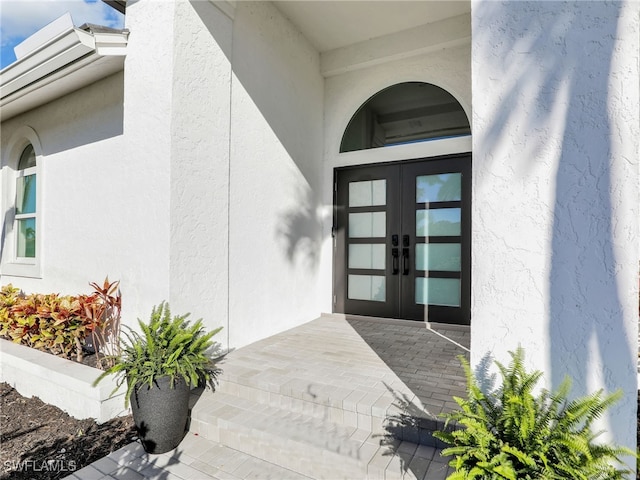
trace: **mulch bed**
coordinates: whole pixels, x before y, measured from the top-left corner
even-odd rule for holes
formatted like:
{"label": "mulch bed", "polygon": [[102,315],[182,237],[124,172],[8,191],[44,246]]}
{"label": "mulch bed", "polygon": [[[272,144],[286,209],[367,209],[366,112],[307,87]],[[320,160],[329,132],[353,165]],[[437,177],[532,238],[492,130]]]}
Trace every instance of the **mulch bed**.
{"label": "mulch bed", "polygon": [[51,480],[63,478],[87,465],[136,440],[137,436],[131,416],[122,417],[100,424],[91,419],[76,420],[56,407],[42,402],[38,397],[24,398],[6,383],[0,383],[0,479],[24,480],[31,479],[42,479]]}

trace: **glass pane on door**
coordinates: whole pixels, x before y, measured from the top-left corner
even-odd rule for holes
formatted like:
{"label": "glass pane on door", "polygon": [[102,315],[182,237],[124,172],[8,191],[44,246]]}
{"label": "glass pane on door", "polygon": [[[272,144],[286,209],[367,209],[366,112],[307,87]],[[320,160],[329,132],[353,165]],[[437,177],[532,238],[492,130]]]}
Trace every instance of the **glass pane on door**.
{"label": "glass pane on door", "polygon": [[384,270],[386,257],[385,254],[385,244],[350,244],[348,251],[348,268],[353,269],[375,269]]}
{"label": "glass pane on door", "polygon": [[348,298],[354,300],[362,300],[382,302],[386,302],[386,280],[384,276],[374,275],[356,275],[348,274]]}
{"label": "glass pane on door", "polygon": [[460,279],[438,278],[427,278],[419,277],[415,279],[415,300],[417,304],[426,305],[432,305],[460,307]]}
{"label": "glass pane on door", "polygon": [[461,201],[461,173],[447,173],[449,174],[429,175],[416,176],[416,203],[427,203],[449,201]]}
{"label": "glass pane on door", "polygon": [[350,238],[378,238],[386,236],[386,212],[363,212],[361,213],[350,213],[348,219],[349,225],[348,230]]}
{"label": "glass pane on door", "polygon": [[349,207],[378,206],[386,204],[386,179],[379,179],[381,180],[349,182]]}
{"label": "glass pane on door", "polygon": [[461,208],[439,208],[430,210],[420,209],[416,210],[416,235],[424,237],[435,236],[460,236],[461,232]]}
{"label": "glass pane on door", "polygon": [[456,272],[461,270],[461,247],[459,243],[434,243],[430,244],[418,243],[416,246],[416,252],[415,269],[425,271],[439,271]]}

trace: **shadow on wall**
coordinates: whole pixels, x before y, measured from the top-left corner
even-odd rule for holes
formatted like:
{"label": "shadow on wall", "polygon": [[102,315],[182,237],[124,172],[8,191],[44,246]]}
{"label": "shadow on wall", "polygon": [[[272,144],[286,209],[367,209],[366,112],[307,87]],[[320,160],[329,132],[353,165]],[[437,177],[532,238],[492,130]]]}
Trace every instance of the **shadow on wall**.
{"label": "shadow on wall", "polygon": [[322,243],[322,227],[323,223],[322,206],[309,189],[306,193],[302,191],[298,193],[297,207],[284,212],[280,214],[277,236],[289,262],[293,264],[298,259],[303,260],[308,268],[315,270],[319,263]]}
{"label": "shadow on wall", "polygon": [[[228,38],[229,28],[221,23],[223,15],[219,13],[214,5],[195,0],[191,0],[191,5],[230,63],[233,75],[234,88],[247,94],[309,185],[314,185],[318,182],[323,150],[322,138],[324,82],[319,72],[319,54],[313,51],[304,37],[296,31],[270,2],[237,2],[233,24],[232,40]],[[239,138],[251,140],[251,133],[238,130],[231,133]],[[240,99],[241,95],[234,91],[234,97]]]}
{"label": "shadow on wall", "polygon": [[[620,2],[569,3],[539,2],[505,4],[481,1],[477,6],[476,19],[515,24],[516,32],[528,32],[514,44],[505,41],[500,28],[485,29],[479,32],[478,44],[503,47],[491,52],[494,71],[506,71],[511,86],[501,99],[502,103],[516,108],[502,107],[479,142],[483,145],[511,145],[510,132],[503,126],[516,125],[539,141],[527,139],[520,163],[512,167],[524,177],[544,161],[557,162],[551,245],[550,274],[548,280],[550,387],[555,390],[567,374],[575,380],[572,395],[585,396],[589,377],[604,385],[609,392],[624,387],[620,379],[628,378],[630,368],[635,369],[635,360],[629,354],[638,340],[625,336],[624,311],[619,299],[630,292],[621,291],[617,279],[629,273],[617,258],[612,245],[621,238],[614,238],[612,192],[618,193],[611,180],[611,162],[622,162],[610,141],[612,137],[625,134],[612,129],[609,100],[617,93],[610,91],[611,63],[619,35],[617,22],[624,4]],[[628,423],[618,419],[609,425],[618,439],[628,439]],[[522,60],[509,61],[527,51],[531,61],[519,72],[513,72]],[[628,392],[623,402],[636,402],[636,397]],[[587,370],[602,361],[602,371]],[[619,115],[615,121],[623,122]]]}
{"label": "shadow on wall", "polygon": [[[309,267],[315,269],[319,263],[323,220],[318,199],[320,195],[323,146],[323,102],[324,82],[319,72],[319,54],[313,51],[301,34],[297,32],[270,2],[237,2],[232,28],[215,6],[206,2],[192,1],[191,6],[230,63],[231,73],[231,143],[242,143],[249,148],[256,160],[271,154],[272,148],[285,150],[281,158],[268,158],[277,162],[277,169],[270,172],[270,181],[252,186],[266,194],[280,182],[291,183],[291,166],[295,171],[295,182],[300,189],[295,206],[280,213],[274,234],[290,264],[303,259]],[[240,158],[231,158],[232,174],[241,175],[244,167]],[[234,118],[242,119],[248,115],[248,125],[256,126],[254,132],[250,127],[234,128]],[[259,138],[272,145],[261,145]]]}
{"label": "shadow on wall", "polygon": [[43,152],[45,156],[69,150],[122,135],[124,124],[124,79],[123,72],[119,72],[106,78],[85,87],[73,93],[42,107],[39,115],[46,120],[47,128],[39,128],[46,133],[46,140],[43,136]]}

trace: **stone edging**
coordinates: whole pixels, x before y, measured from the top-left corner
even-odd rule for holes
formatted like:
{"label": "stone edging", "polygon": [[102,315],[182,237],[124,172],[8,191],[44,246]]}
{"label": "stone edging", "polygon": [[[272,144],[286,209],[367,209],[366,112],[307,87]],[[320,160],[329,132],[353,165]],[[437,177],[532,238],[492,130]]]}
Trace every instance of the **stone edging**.
{"label": "stone edging", "polygon": [[8,383],[22,395],[27,397],[36,396],[46,403],[55,405],[77,419],[93,418],[100,423],[128,413],[124,408],[123,391],[110,396],[116,385],[114,377],[104,378],[97,387],[93,387],[92,383],[100,375],[101,370],[5,340],[0,338],[0,381]]}

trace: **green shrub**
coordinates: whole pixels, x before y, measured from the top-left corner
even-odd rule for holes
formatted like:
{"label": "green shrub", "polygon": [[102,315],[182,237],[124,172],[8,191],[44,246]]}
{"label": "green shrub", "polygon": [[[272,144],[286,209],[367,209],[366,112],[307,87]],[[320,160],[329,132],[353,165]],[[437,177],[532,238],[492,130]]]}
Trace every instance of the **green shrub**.
{"label": "green shrub", "polygon": [[94,385],[110,374],[116,374],[117,386],[114,392],[126,381],[125,407],[128,406],[129,399],[135,387],[148,385],[150,389],[157,378],[168,376],[171,380],[171,386],[179,376],[192,386],[203,384],[212,386],[219,372],[212,360],[205,352],[214,345],[212,337],[220,331],[222,327],[206,333],[203,327],[201,318],[191,325],[187,320],[188,314],[171,317],[170,306],[163,301],[159,306],[152,308],[149,324],[138,320],[141,333],[126,327],[127,331],[123,331],[120,355],[114,358],[114,364],[95,380]]}
{"label": "green shrub", "polygon": [[55,293],[47,294],[33,294],[25,295],[11,285],[0,288],[0,336],[14,342],[57,355],[69,357],[76,356],[77,360],[82,359],[82,346],[87,336],[101,329],[107,317],[99,312],[105,312],[104,298],[97,291],[89,295],[61,296]]}
{"label": "green shrub", "polygon": [[571,382],[567,377],[554,394],[542,389],[538,396],[534,396],[533,391],[542,374],[539,370],[528,374],[523,366],[524,352],[519,348],[515,353],[510,352],[513,361],[506,367],[496,361],[502,378],[502,386],[486,394],[482,392],[467,362],[461,358],[467,377],[468,399],[454,398],[462,410],[444,415],[448,423],[453,421],[463,428],[433,433],[436,437],[451,446],[443,450],[442,454],[454,456],[449,465],[456,469],[447,480],[486,479],[618,479],[631,472],[627,469],[618,469],[614,464],[620,464],[621,455],[636,455],[628,449],[594,442],[598,434],[591,431],[592,422],[621,397],[621,391],[605,396],[602,391],[577,399],[568,400]]}

